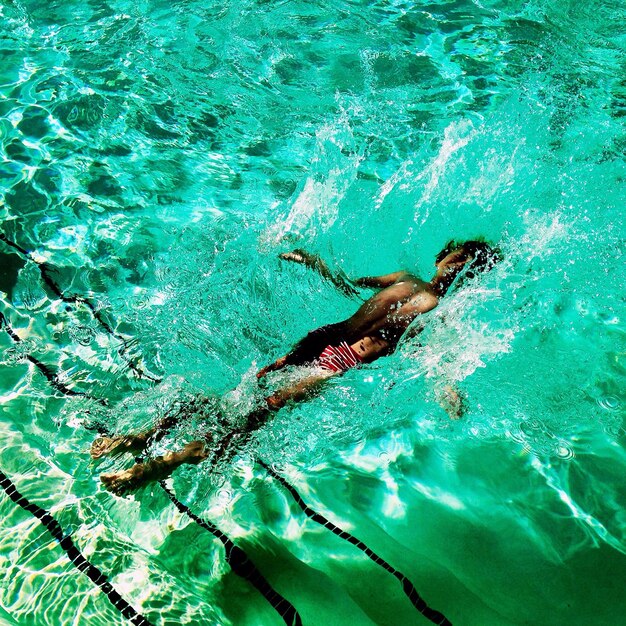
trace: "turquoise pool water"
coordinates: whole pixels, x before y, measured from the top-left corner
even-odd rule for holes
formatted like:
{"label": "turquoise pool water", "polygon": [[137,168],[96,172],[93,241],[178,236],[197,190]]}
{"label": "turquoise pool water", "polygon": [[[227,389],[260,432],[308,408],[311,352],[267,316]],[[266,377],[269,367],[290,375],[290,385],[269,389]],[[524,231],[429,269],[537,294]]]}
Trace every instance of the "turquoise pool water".
{"label": "turquoise pool water", "polygon": [[[29,502],[51,513],[63,531],[58,538],[7,494],[0,496],[0,623],[23,625],[105,625],[129,623],[105,592],[71,562],[66,535],[132,608],[154,625],[205,624],[252,626],[286,623],[265,594],[228,561],[230,541],[244,551],[271,589],[291,603],[305,625],[427,624],[398,576],[410,582],[427,604],[456,625],[621,624],[626,620],[622,582],[626,573],[624,383],[626,368],[624,265],[626,6],[616,0],[381,2],[167,2],[6,0],[0,3],[0,213],[5,240],[0,241],[1,355],[0,470]],[[125,433],[149,425],[170,407],[197,391],[221,397],[234,424],[261,395],[253,373],[313,328],[349,316],[360,303],[302,267],[281,263],[276,255],[297,246],[312,250],[353,277],[407,268],[430,279],[435,255],[448,239],[478,236],[499,244],[505,259],[493,271],[447,297],[433,313],[420,342],[406,340],[394,355],[332,381],[317,399],[279,412],[226,468],[182,467],[167,485],[184,510],[156,483],[123,500],[101,489],[98,474],[130,465],[131,455],[94,464],[88,453],[95,423]],[[451,381],[468,397],[466,415],[452,423],[434,399],[442,380]],[[162,453],[190,440],[207,422],[191,417],[152,450]],[[315,513],[334,523],[335,532],[315,519]],[[339,528],[363,543],[350,544]]]}

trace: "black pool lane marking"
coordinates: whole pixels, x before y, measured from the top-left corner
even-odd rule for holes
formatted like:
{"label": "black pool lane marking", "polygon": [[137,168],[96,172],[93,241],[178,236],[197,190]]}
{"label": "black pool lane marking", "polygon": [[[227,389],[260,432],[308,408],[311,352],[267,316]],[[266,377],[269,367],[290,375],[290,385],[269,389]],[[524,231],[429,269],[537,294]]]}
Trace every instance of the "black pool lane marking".
{"label": "black pool lane marking", "polygon": [[[225,559],[235,574],[245,579],[257,589],[280,615],[288,626],[302,626],[301,618],[296,609],[284,598],[273,589],[244,551],[233,543],[231,539],[221,531],[213,524],[202,519],[192,512],[191,509],[178,500],[165,484],[164,481],[160,481],[160,485],[177,508],[204,529],[208,531],[221,541],[225,548]],[[42,364],[44,369],[43,373],[54,388],[69,396],[80,395],[95,400],[99,400],[88,394],[74,392],[63,385],[59,386],[57,378],[50,368]],[[4,315],[0,311],[0,328],[3,328],[15,343],[22,341],[12,329]],[[37,365],[37,360],[28,355],[24,356]],[[111,590],[115,597],[120,596],[116,591]],[[23,498],[27,505],[32,506]],[[142,624],[151,624],[146,621]],[[53,520],[54,524],[59,525]]]}
{"label": "black pool lane marking", "polygon": [[391,574],[401,583],[403,591],[416,609],[427,619],[433,623],[442,626],[452,626],[451,622],[440,612],[430,607],[419,594],[414,586],[406,576],[394,568],[386,561],[372,550],[364,543],[352,535],[337,526],[308,506],[295,488],[284,478],[273,469],[261,460],[257,459],[258,463],[278,482],[290,493],[307,517],[326,528],[339,537],[349,542],[371,559],[375,563]]}
{"label": "black pool lane marking", "polygon": [[[85,393],[73,390],[61,382],[51,368],[36,358],[29,354],[24,354],[24,358],[36,366],[38,370],[42,373],[52,387],[61,393],[67,396],[71,396],[88,397],[103,405],[107,404],[106,400],[92,397]],[[7,333],[15,343],[19,343],[23,340],[13,331],[4,314],[0,311],[0,329],[4,328]]]}
{"label": "black pool lane marking", "polygon": [[155,626],[146,617],[136,611],[115,589],[102,571],[91,563],[79,550],[74,543],[70,535],[65,535],[58,521],[46,510],[30,501],[19,492],[12,481],[0,469],[0,486],[11,500],[25,511],[35,517],[47,530],[64,551],[75,568],[87,576],[94,585],[98,586],[107,597],[111,603],[124,617],[137,626]]}
{"label": "black pool lane marking", "polygon": [[89,309],[92,315],[102,326],[109,334],[121,342],[122,346],[119,352],[120,356],[124,359],[128,367],[140,378],[145,378],[156,383],[161,382],[161,379],[157,378],[146,372],[126,357],[128,346],[127,339],[115,331],[111,325],[106,321],[100,312],[90,300],[76,295],[66,295],[53,279],[51,275],[55,269],[52,265],[44,262],[40,262],[34,259],[32,253],[8,238],[4,233],[0,232],[0,241],[2,241],[8,246],[16,250],[28,260],[34,263],[37,267],[43,281],[54,294],[56,296],[64,302],[72,304],[83,304]]}
{"label": "black pool lane marking", "polygon": [[302,626],[301,618],[295,607],[286,599],[275,591],[244,551],[233,543],[217,526],[201,518],[191,511],[188,506],[181,502],[166,485],[164,481],[160,481],[160,485],[179,511],[185,514],[197,524],[212,534],[221,541],[225,549],[225,557],[228,564],[237,575],[245,579],[258,590],[281,616],[287,626]]}

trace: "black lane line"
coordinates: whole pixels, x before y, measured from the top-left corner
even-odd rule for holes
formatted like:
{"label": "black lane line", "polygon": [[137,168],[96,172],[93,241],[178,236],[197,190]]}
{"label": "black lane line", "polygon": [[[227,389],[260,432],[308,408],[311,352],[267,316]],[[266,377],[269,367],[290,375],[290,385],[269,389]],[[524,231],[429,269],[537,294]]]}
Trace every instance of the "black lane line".
{"label": "black lane line", "polygon": [[12,481],[0,469],[0,486],[11,500],[25,511],[34,516],[47,530],[64,551],[74,567],[89,578],[94,585],[98,586],[107,597],[111,603],[124,617],[137,626],[154,626],[146,617],[136,611],[115,589],[102,571],[91,563],[79,550],[75,545],[70,535],[65,535],[58,521],[46,510],[26,499],[17,489]]}
{"label": "black lane line", "polygon": [[52,277],[55,268],[49,264],[35,260],[30,252],[8,238],[5,234],[0,232],[0,240],[10,247],[16,250],[28,260],[32,262],[38,267],[42,280],[55,295],[64,302],[74,304],[83,304],[89,309],[92,315],[110,335],[114,337],[123,344],[119,352],[120,356],[124,359],[128,367],[136,373],[139,378],[146,378],[156,383],[161,382],[161,379],[157,378],[146,372],[141,368],[134,364],[131,359],[126,357],[128,346],[127,339],[115,331],[111,325],[107,322],[93,303],[89,300],[80,296],[74,295],[66,295],[63,291],[56,283]]}
{"label": "black lane line", "polygon": [[[165,484],[164,481],[160,481],[160,485],[179,511],[186,514],[196,523],[219,539],[225,547],[225,559],[235,574],[243,578],[255,587],[281,616],[288,626],[302,626],[302,621],[295,607],[273,589],[244,551],[233,543],[231,539],[221,531],[213,524],[202,519],[193,513],[188,507],[178,500]],[[96,400],[100,400],[87,394],[76,392],[58,383],[57,378],[50,368],[41,363],[37,366],[45,368],[43,372],[52,386],[67,395],[81,395]],[[4,315],[0,311],[0,325],[16,343],[22,341],[12,329]],[[29,360],[37,365],[36,359],[26,355]]]}
{"label": "black lane line", "polygon": [[295,488],[273,469],[261,460],[257,459],[259,464],[290,493],[307,517],[320,524],[341,538],[347,541],[356,547],[373,561],[395,577],[401,583],[403,591],[416,609],[427,619],[433,623],[442,626],[452,626],[451,622],[440,612],[428,606],[409,579],[372,550],[364,543],[349,533],[344,531],[308,506]]}
{"label": "black lane line", "polygon": [[[25,354],[24,358],[35,365],[44,376],[52,387],[64,395],[71,396],[87,397],[96,401],[105,406],[108,404],[105,399],[93,397],[83,392],[76,391],[68,387],[58,379],[58,377],[51,368],[36,358],[29,354]],[[23,340],[13,331],[4,314],[0,311],[0,329],[3,328],[15,343],[19,343]]]}
{"label": "black lane line", "polygon": [[225,549],[225,558],[230,567],[236,574],[245,579],[257,589],[281,616],[287,626],[302,626],[301,618],[295,607],[286,599],[275,591],[244,551],[233,543],[217,526],[204,520],[191,511],[188,506],[181,502],[166,485],[164,481],[160,481],[159,484],[180,512],[185,514],[200,526],[212,534],[221,541]]}

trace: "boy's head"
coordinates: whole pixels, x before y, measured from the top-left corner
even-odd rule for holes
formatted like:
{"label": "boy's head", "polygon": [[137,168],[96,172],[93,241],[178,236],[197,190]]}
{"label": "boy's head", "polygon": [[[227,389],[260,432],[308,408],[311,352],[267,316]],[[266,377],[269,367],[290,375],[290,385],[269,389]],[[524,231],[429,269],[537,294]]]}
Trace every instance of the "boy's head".
{"label": "boy's head", "polygon": [[499,251],[485,242],[477,240],[471,240],[463,242],[457,242],[452,240],[439,252],[435,260],[435,264],[440,272],[453,272],[457,273],[467,265],[465,276],[469,278],[473,277],[476,272],[489,270],[501,259],[501,255]]}

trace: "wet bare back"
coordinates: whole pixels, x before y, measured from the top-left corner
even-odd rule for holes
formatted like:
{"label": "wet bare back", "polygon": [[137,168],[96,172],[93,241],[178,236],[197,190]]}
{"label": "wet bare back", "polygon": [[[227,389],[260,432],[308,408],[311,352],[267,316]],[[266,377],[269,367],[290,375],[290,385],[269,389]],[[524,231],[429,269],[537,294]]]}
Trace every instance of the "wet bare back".
{"label": "wet bare back", "polygon": [[353,346],[365,361],[370,361],[394,349],[399,339],[414,319],[436,307],[439,301],[430,284],[409,273],[404,273],[399,276],[397,281],[385,288],[365,302],[352,317],[346,321],[351,337],[356,340]]}

